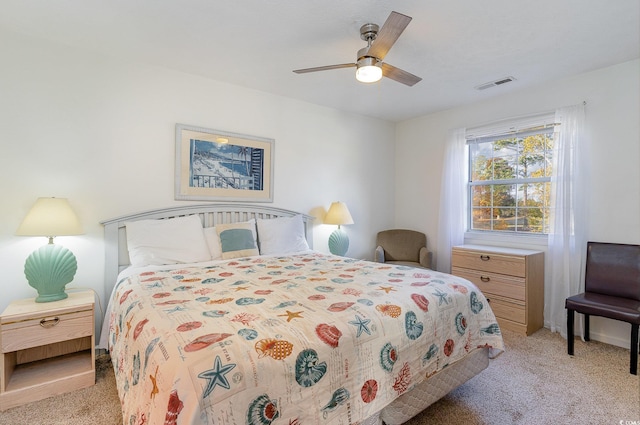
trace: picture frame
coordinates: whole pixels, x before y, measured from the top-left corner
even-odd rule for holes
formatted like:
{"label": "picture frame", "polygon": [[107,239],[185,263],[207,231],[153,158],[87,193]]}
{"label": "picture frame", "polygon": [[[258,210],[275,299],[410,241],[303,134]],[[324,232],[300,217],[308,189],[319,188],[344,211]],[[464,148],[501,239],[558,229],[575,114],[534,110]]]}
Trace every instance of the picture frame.
{"label": "picture frame", "polygon": [[273,182],[274,140],[272,139],[234,133],[181,124],[176,124],[175,181],[175,200],[182,200],[263,202],[273,202]]}

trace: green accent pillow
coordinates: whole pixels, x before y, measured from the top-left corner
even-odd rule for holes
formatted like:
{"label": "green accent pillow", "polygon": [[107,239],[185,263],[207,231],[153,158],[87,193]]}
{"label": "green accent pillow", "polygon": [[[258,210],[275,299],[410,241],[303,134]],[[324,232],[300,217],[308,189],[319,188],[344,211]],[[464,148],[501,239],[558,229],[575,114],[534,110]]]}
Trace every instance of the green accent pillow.
{"label": "green accent pillow", "polygon": [[235,258],[259,255],[259,251],[257,246],[255,234],[255,219],[248,222],[222,224],[216,225],[216,230],[219,236],[223,259],[231,259]]}

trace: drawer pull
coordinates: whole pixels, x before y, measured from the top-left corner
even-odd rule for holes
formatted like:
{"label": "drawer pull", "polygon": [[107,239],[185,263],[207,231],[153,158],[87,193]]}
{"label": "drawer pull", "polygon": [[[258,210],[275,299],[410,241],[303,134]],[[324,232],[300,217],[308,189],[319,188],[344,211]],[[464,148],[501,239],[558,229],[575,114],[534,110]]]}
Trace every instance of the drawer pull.
{"label": "drawer pull", "polygon": [[486,255],[480,255],[480,259],[483,261],[488,261],[490,260],[490,256]]}
{"label": "drawer pull", "polygon": [[490,277],[486,276],[480,276],[481,281],[484,282],[488,282],[490,281]]}
{"label": "drawer pull", "polygon": [[42,319],[40,322],[40,326],[42,326],[44,328],[50,328],[58,324],[60,320],[59,317],[56,317],[52,319]]}

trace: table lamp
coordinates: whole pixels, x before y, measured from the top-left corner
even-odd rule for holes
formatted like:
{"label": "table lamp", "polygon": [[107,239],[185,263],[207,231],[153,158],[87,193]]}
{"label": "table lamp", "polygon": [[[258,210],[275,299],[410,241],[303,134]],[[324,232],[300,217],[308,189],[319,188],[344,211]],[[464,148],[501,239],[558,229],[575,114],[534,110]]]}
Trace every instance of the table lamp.
{"label": "table lamp", "polygon": [[348,250],[349,244],[349,240],[347,234],[341,229],[340,225],[352,224],[354,223],[353,219],[345,203],[341,202],[333,202],[330,207],[325,217],[324,224],[335,224],[339,226],[330,236],[328,242],[330,252],[335,255],[344,256]]}
{"label": "table lamp", "polygon": [[71,251],[61,246],[53,244],[53,237],[58,236],[78,235],[84,233],[76,215],[65,198],[38,198],[16,231],[16,235],[23,236],[43,236],[48,237],[49,243],[34,251],[26,260],[24,268],[25,275],[29,283],[38,293],[35,302],[49,302],[64,299],[68,297],[64,290],[66,285],[73,280],[77,267],[76,259]]}

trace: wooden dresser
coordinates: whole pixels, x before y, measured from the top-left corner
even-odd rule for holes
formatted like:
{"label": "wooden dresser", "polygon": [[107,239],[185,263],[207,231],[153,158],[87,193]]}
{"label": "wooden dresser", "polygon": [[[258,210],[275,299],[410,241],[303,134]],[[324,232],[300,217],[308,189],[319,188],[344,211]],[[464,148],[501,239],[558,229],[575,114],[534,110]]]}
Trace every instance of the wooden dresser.
{"label": "wooden dresser", "polygon": [[538,251],[479,245],[460,245],[452,248],[452,274],[470,280],[481,290],[488,300],[501,328],[528,335],[543,327],[544,285],[544,252]]}

